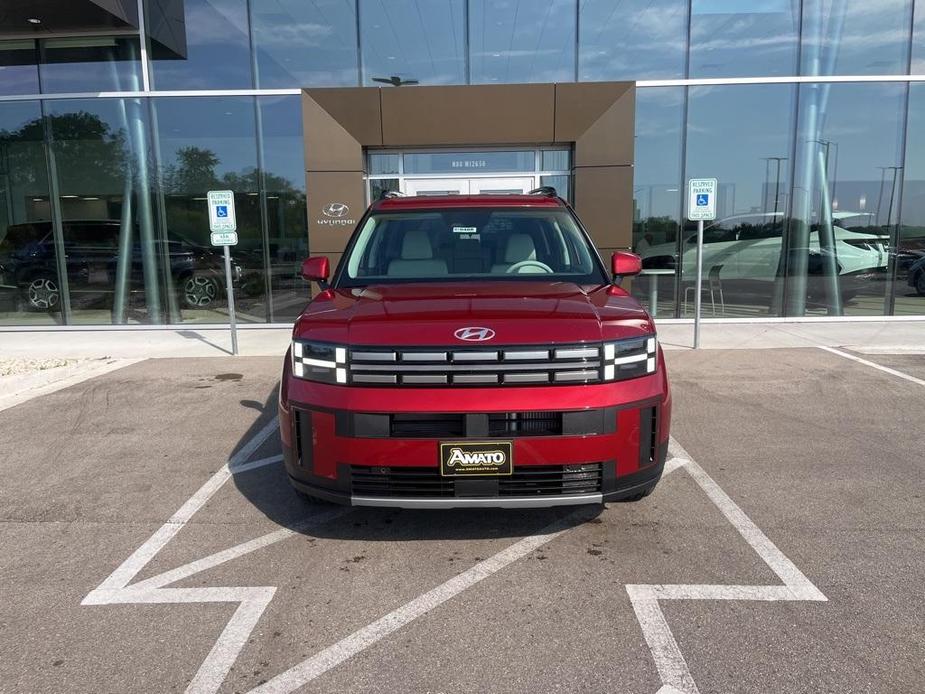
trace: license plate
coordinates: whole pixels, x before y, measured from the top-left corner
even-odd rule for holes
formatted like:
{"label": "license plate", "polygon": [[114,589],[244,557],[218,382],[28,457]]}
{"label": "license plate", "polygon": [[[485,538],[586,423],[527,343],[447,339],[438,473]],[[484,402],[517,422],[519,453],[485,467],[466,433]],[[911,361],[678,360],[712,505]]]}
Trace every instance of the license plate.
{"label": "license plate", "polygon": [[511,441],[495,441],[491,442],[440,442],[440,476],[462,477],[467,476],[503,476],[512,474],[513,466],[513,445]]}

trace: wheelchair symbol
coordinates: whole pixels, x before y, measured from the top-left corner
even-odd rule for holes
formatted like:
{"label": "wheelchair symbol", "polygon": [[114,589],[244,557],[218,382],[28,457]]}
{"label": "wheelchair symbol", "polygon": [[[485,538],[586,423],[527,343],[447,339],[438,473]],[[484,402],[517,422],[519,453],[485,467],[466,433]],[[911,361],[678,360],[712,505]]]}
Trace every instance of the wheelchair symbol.
{"label": "wheelchair symbol", "polygon": [[696,204],[699,208],[699,206],[709,206],[709,194],[698,194],[696,200]]}
{"label": "wheelchair symbol", "polygon": [[221,218],[228,218],[228,207],[225,205],[216,205],[216,217]]}

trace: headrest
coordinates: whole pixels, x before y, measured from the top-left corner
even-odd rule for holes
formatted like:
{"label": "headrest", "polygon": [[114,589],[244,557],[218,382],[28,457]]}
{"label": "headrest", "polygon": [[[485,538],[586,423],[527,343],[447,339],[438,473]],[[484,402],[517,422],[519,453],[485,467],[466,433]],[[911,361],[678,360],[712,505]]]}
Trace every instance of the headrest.
{"label": "headrest", "polygon": [[433,258],[433,252],[429,237],[426,231],[418,229],[408,231],[404,234],[402,245],[401,258],[405,260],[421,260]]}
{"label": "headrest", "polygon": [[527,260],[536,260],[535,246],[532,238],[529,234],[515,233],[508,237],[504,260],[505,263],[515,263]]}

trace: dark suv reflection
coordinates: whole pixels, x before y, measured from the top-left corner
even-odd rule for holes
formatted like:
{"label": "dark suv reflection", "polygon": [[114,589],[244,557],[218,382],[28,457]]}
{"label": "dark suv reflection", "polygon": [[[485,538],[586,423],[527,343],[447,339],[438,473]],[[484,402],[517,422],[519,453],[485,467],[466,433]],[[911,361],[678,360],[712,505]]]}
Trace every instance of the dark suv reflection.
{"label": "dark suv reflection", "polygon": [[[0,285],[17,289],[26,308],[35,311],[54,311],[59,309],[60,292],[51,222],[33,222],[9,226],[5,237],[0,242]],[[121,226],[117,220],[69,221],[63,223],[64,248],[68,285],[72,303],[81,307],[112,304],[118,260],[118,243]],[[182,240],[155,241],[157,258],[168,257],[175,292],[185,308],[211,308],[224,301],[224,269],[222,256],[209,247],[197,246]],[[132,249],[129,291],[143,290],[142,247],[136,242]],[[236,264],[233,269],[235,281],[240,280],[242,269]]]}

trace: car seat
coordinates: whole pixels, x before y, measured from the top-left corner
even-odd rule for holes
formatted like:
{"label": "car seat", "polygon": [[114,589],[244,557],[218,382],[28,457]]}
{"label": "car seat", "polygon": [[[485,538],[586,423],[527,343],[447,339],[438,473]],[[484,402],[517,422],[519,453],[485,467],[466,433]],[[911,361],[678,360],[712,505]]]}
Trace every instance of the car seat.
{"label": "car seat", "polygon": [[441,259],[435,259],[429,236],[426,231],[419,229],[406,231],[403,237],[400,258],[392,260],[388,267],[388,276],[401,277],[424,277],[442,275],[446,275],[448,271],[446,261]]}
{"label": "car seat", "polygon": [[505,274],[510,267],[517,263],[527,260],[536,260],[536,249],[532,236],[525,233],[511,233],[507,239],[504,255],[504,262],[492,265],[491,274]]}

